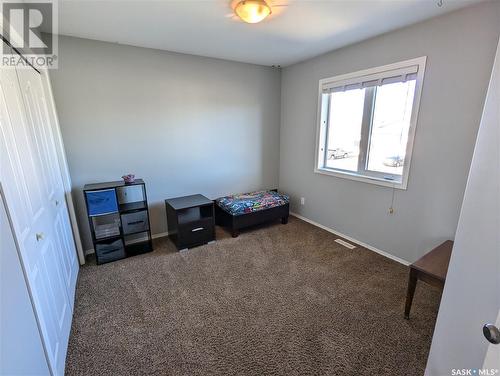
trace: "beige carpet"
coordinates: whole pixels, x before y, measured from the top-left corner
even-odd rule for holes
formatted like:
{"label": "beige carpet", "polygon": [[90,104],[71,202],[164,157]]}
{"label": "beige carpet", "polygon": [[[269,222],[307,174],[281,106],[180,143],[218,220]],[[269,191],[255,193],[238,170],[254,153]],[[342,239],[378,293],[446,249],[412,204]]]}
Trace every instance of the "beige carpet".
{"label": "beige carpet", "polygon": [[334,242],[336,236],[292,217],[287,225],[277,223],[243,232],[234,240],[223,229],[217,228],[217,243],[178,253],[166,238],[159,241],[154,252],[99,266],[91,265],[83,267],[80,272],[71,338],[69,346],[66,369],[68,375],[423,375],[439,303],[439,292],[420,283],[415,296],[411,321],[402,319],[408,268],[361,247],[350,250]]}

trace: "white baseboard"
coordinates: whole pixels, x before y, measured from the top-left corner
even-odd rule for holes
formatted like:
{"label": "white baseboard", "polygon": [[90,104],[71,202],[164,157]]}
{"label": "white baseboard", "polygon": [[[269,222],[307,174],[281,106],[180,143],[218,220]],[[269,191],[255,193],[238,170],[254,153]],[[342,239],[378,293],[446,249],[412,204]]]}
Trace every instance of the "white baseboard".
{"label": "white baseboard", "polygon": [[[324,230],[348,240],[356,244],[379,254],[383,256],[393,260],[406,266],[410,265],[410,262],[407,261],[382,250],[353,238],[340,232],[323,225],[294,212],[290,212],[290,215],[300,219]],[[163,232],[161,233],[153,234],[151,239],[155,239],[168,236],[168,232]],[[94,249],[89,249],[85,251],[85,255],[91,254],[95,252]]]}
{"label": "white baseboard", "polygon": [[[168,232],[161,232],[163,233],[152,234],[152,239],[155,239],[164,237],[168,236]],[[85,256],[95,253],[95,250],[93,249],[89,249],[84,251]],[[140,238],[139,241],[141,240]]]}
{"label": "white baseboard", "polygon": [[349,236],[316,222],[311,220],[296,213],[290,211],[290,215],[291,215],[302,220],[322,229],[348,240],[370,250],[390,259],[391,259],[406,266],[410,265],[410,262],[407,261],[375,247],[362,242]]}
{"label": "white baseboard", "polygon": [[168,236],[168,232],[161,232],[163,233],[152,234],[152,239],[155,239],[164,237]]}

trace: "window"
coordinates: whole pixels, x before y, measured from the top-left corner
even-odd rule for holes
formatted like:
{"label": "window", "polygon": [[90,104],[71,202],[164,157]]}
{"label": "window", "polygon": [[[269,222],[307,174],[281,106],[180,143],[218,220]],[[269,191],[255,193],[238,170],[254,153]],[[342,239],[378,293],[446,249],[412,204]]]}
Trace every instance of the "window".
{"label": "window", "polygon": [[353,179],[396,188],[406,189],[410,166],[411,154],[417,119],[418,109],[426,59],[422,57],[394,64],[321,80],[319,90],[319,121],[317,135],[317,148],[315,166],[315,172]]}

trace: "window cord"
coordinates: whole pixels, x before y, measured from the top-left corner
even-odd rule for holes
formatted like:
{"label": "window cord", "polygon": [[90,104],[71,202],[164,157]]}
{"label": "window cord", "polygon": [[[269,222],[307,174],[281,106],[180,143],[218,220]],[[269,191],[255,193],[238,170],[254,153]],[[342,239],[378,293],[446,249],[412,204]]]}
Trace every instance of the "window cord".
{"label": "window cord", "polygon": [[394,213],[394,206],[395,192],[395,188],[393,185],[392,190],[391,204],[389,209],[389,213],[392,214]]}

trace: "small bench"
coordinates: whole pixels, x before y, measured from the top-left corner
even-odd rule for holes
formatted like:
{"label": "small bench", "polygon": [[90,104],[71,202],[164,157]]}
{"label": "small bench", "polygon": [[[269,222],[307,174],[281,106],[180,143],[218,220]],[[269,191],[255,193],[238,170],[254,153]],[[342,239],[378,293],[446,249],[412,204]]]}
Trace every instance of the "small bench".
{"label": "small bench", "polygon": [[444,286],[449,263],[453,246],[453,241],[447,240],[412,264],[410,266],[408,285],[405,309],[404,315],[405,319],[409,319],[410,312],[414,294],[418,279],[442,290]]}
{"label": "small bench", "polygon": [[258,191],[222,197],[215,200],[215,212],[216,224],[230,229],[232,237],[238,237],[240,229],[275,220],[280,219],[283,224],[287,224],[289,213],[289,197],[274,190],[267,191]]}

